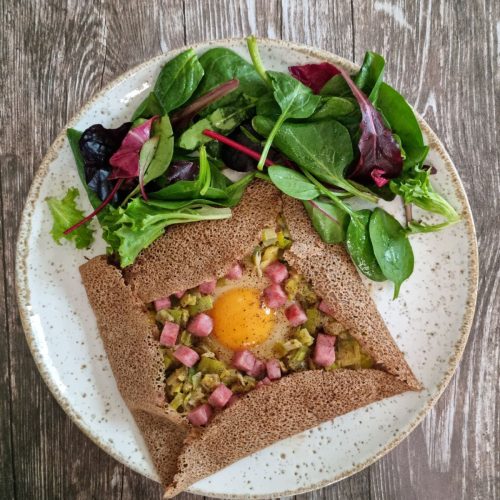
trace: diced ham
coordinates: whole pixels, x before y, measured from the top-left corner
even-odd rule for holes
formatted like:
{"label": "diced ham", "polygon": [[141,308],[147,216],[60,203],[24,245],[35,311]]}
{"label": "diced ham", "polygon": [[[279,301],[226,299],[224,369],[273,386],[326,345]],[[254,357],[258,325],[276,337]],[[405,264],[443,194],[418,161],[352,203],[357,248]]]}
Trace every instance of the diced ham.
{"label": "diced ham", "polygon": [[273,283],[278,284],[282,283],[286,279],[287,279],[289,274],[286,265],[278,261],[275,261],[267,266],[264,271],[264,273]]}
{"label": "diced ham", "polygon": [[226,278],[232,280],[236,280],[240,279],[243,275],[243,268],[240,263],[237,262],[230,268],[226,275]]}
{"label": "diced ham", "polygon": [[165,297],[154,301],[154,306],[156,311],[159,311],[163,309],[169,309],[171,306],[171,301],[169,297]]}
{"label": "diced ham", "polygon": [[233,392],[223,384],[219,384],[216,388],[211,394],[209,398],[208,397],[208,402],[212,407],[217,408],[223,408],[229,401],[233,395]]}
{"label": "diced ham", "polygon": [[286,304],[287,300],[287,296],[284,291],[279,284],[272,284],[264,289],[264,295],[266,304],[271,308],[278,308]]}
{"label": "diced ham", "polygon": [[199,359],[199,355],[192,349],[181,344],[175,351],[173,355],[176,359],[184,365],[188,367],[192,367]]}
{"label": "diced ham", "polygon": [[328,304],[327,304],[325,300],[321,300],[320,305],[319,303],[318,309],[322,312],[330,316],[333,316],[334,314],[333,308]]}
{"label": "diced ham", "polygon": [[252,369],[247,371],[246,373],[250,376],[255,378],[259,378],[263,376],[264,375],[266,370],[266,366],[264,362],[258,359],[256,359],[254,365]]}
{"label": "diced ham", "polygon": [[276,359],[271,359],[266,362],[266,364],[267,378],[271,380],[276,380],[280,378],[281,378],[281,369],[279,361]]}
{"label": "diced ham", "polygon": [[285,310],[285,314],[291,326],[295,327],[304,324],[307,320],[307,316],[304,311],[298,304],[294,303]]}
{"label": "diced ham", "polygon": [[322,334],[318,334],[317,336],[312,359],[317,366],[327,367],[331,365],[335,362],[335,352],[334,348],[336,337],[328,335]]}
{"label": "diced ham", "polygon": [[233,394],[229,400],[226,406],[227,408],[231,406],[235,403],[240,399],[240,396]]}
{"label": "diced ham", "polygon": [[176,343],[177,338],[179,333],[179,326],[175,323],[167,321],[164,325],[160,336],[159,343],[164,346],[173,347]]}
{"label": "diced ham", "polygon": [[202,426],[207,424],[210,419],[212,415],[212,409],[209,404],[205,403],[205,404],[199,406],[188,413],[187,417],[191,424],[195,426]]}
{"label": "diced ham", "polygon": [[216,285],[216,280],[212,280],[203,283],[199,285],[199,291],[204,294],[211,294],[215,291]]}
{"label": "diced ham", "polygon": [[256,388],[259,388],[265,385],[269,385],[271,382],[271,380],[267,377],[265,377],[265,378],[256,383]]}
{"label": "diced ham", "polygon": [[198,337],[204,337],[209,336],[213,329],[213,319],[208,315],[204,313],[199,313],[190,320],[187,326],[187,330],[194,335]]}
{"label": "diced ham", "polygon": [[247,350],[241,351],[236,351],[232,359],[232,364],[235,368],[244,372],[247,372],[253,369],[256,360],[255,356],[251,352]]}
{"label": "diced ham", "polygon": [[179,292],[175,292],[173,295],[179,299],[184,295],[185,291],[177,291]]}

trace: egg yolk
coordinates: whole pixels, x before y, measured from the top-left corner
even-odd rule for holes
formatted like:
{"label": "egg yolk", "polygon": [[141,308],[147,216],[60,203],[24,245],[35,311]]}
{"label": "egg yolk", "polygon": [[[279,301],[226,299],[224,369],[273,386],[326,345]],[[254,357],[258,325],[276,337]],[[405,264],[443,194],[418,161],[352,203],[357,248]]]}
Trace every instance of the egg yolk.
{"label": "egg yolk", "polygon": [[261,291],[257,289],[241,288],[236,288],[223,293],[215,302],[210,314],[214,323],[213,333],[221,344],[232,350],[239,350],[247,348],[263,343],[269,336],[274,326],[275,318],[271,310],[261,304]]}

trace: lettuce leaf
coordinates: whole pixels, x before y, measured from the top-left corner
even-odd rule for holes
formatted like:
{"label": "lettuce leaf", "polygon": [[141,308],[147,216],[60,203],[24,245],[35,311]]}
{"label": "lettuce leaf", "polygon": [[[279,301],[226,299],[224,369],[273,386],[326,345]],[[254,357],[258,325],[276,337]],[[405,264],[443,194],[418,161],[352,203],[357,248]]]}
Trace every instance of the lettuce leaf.
{"label": "lettuce leaf", "polygon": [[46,200],[53,218],[53,224],[51,234],[55,242],[60,245],[62,238],[73,241],[77,249],[88,248],[94,240],[93,235],[94,230],[90,228],[88,224],[83,225],[69,234],[65,236],[64,231],[71,227],[85,217],[84,212],[77,208],[75,199],[79,196],[79,192],[77,188],[69,188],[63,199],[58,199],[54,197],[48,197]]}

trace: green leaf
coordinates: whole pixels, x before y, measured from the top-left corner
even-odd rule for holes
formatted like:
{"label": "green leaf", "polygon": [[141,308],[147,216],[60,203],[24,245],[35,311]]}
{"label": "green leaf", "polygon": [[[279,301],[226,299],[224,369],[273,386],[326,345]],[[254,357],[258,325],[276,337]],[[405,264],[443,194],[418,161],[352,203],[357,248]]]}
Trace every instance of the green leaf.
{"label": "green leaf", "polygon": [[377,105],[384,117],[388,122],[392,131],[399,136],[406,155],[404,167],[407,168],[416,164],[420,164],[425,160],[428,150],[424,143],[423,136],[417,120],[410,106],[401,94],[387,84],[382,83],[379,89]]}
{"label": "green leaf", "polygon": [[345,240],[347,227],[349,222],[349,215],[343,210],[333,204],[330,200],[323,198],[305,201],[304,205],[314,227],[323,241],[329,244],[341,243]]}
{"label": "green leaf", "polygon": [[162,175],[167,169],[172,159],[174,147],[174,137],[172,127],[168,115],[166,115],[161,117],[160,122],[154,125],[154,136],[159,135],[159,139],[158,146],[152,161],[145,175],[144,182],[146,184]]}
{"label": "green leaf", "polygon": [[394,299],[398,297],[401,284],[412,274],[414,266],[414,257],[411,245],[404,229],[396,219],[380,208],[375,208],[369,222],[369,232],[374,254],[379,265],[385,277],[394,283]]}
{"label": "green leaf", "polygon": [[349,253],[354,263],[361,272],[370,279],[376,281],[385,281],[386,279],[376,259],[371,241],[369,231],[369,225],[370,217],[372,212],[366,209],[357,211],[359,224],[350,223],[347,232],[347,236],[346,245]]}
{"label": "green leaf", "polygon": [[137,108],[132,116],[131,121],[134,122],[140,118],[150,118],[156,115],[164,115],[165,113],[154,92],[150,92]]}
{"label": "green leaf", "polygon": [[340,121],[344,119],[350,118],[349,122],[354,121],[359,125],[361,114],[357,102],[351,98],[334,97],[326,97],[322,98],[320,104],[316,110],[307,120],[316,120],[332,118]]}
{"label": "green leaf", "polygon": [[153,136],[143,144],[139,156],[139,185],[144,185],[145,174],[147,174],[149,168],[152,162],[158,147],[160,136]]}
{"label": "green leaf", "polygon": [[335,75],[324,85],[320,92],[320,96],[326,96],[349,97],[353,97],[349,87],[344,78],[340,75]]}
{"label": "green leaf", "polygon": [[93,235],[93,231],[87,223],[81,226],[67,235],[64,235],[64,231],[68,229],[83,219],[85,215],[83,211],[77,208],[75,199],[79,196],[79,192],[77,188],[70,188],[62,199],[58,199],[54,197],[47,197],[46,201],[52,214],[53,224],[51,231],[51,235],[56,243],[61,244],[60,240],[63,238],[74,242],[77,249],[88,248],[94,240]]}
{"label": "green leaf", "polygon": [[362,90],[369,98],[371,102],[375,104],[377,101],[379,89],[383,81],[385,61],[383,57],[376,53],[368,51],[365,54],[364,60],[360,70],[354,79],[356,86]]}
{"label": "green leaf", "polygon": [[193,49],[188,49],[166,63],[163,67],[158,77],[153,91],[162,109],[162,114],[167,114],[183,105],[193,95],[204,75],[204,70],[198,59],[197,55]]}
{"label": "green leaf", "polygon": [[298,172],[287,167],[275,165],[268,169],[268,173],[269,177],[275,186],[284,193],[296,199],[303,200],[310,200],[318,197],[320,193],[316,186],[307,180],[307,178]]}
{"label": "green leaf", "polygon": [[412,232],[429,232],[437,230],[459,221],[460,217],[454,208],[440,195],[433,188],[430,181],[430,171],[415,167],[403,173],[401,178],[391,181],[390,188],[394,193],[401,196],[405,204],[413,204],[427,211],[441,215],[447,220],[444,223],[431,226],[414,223],[412,227],[410,228]]}
{"label": "green leaf", "polygon": [[135,198],[125,208],[111,209],[104,219],[104,237],[110,247],[109,251],[119,256],[120,264],[122,268],[132,264],[140,252],[163,234],[166,227],[173,224],[206,220],[225,219],[231,217],[231,210],[227,208],[219,208],[193,202],[181,208],[170,210],[149,204],[140,198]]}
{"label": "green leaf", "polygon": [[[372,200],[373,196],[357,188],[344,178],[344,172],[353,159],[353,152],[351,140],[347,129],[336,120],[330,119],[315,122],[303,123],[284,123],[277,133],[273,143],[285,156],[323,182],[334,185],[362,198]],[[268,136],[273,127],[273,121],[267,117],[255,116],[252,122],[254,129],[262,135]]]}
{"label": "green leaf", "polygon": [[254,67],[257,72],[263,81],[267,86],[271,86],[271,82],[269,77],[266,72],[265,68],[262,62],[258,48],[256,37],[252,35],[247,38],[247,47]]}
{"label": "green leaf", "polygon": [[[85,167],[84,160],[81,154],[79,146],[79,142],[83,132],[81,132],[71,128],[67,130],[67,136],[75,161],[79,177],[86,192],[89,200],[94,209],[100,206],[102,202],[94,191],[93,191],[88,187],[85,176]],[[102,212],[97,215],[99,221],[103,214]]]}
{"label": "green leaf", "polygon": [[258,98],[269,90],[258,74],[253,66],[233,51],[229,49],[220,47],[211,49],[200,56],[199,61],[204,70],[205,75],[193,96],[192,101],[208,92],[219,85],[232,79],[239,79],[239,88],[225,96],[203,110],[201,114],[204,116],[211,113],[217,108],[230,105],[237,101],[243,95],[253,98]]}
{"label": "green leaf", "polygon": [[191,151],[196,149],[212,140],[211,138],[204,135],[203,130],[208,129],[226,135],[230,133],[245,120],[250,117],[255,106],[255,102],[245,102],[240,105],[218,108],[205,118],[200,120],[183,132],[178,141],[178,147]]}

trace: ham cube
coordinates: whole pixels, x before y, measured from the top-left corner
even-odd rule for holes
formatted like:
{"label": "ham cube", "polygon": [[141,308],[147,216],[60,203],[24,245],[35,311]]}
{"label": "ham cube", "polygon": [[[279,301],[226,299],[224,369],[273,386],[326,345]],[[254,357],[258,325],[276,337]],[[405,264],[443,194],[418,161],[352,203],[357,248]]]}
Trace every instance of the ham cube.
{"label": "ham cube", "polygon": [[264,362],[258,359],[256,359],[253,367],[251,370],[247,370],[247,374],[252,377],[256,378],[260,378],[264,375],[266,370],[266,366]]}
{"label": "ham cube", "polygon": [[318,309],[322,312],[328,315],[333,317],[334,313],[333,308],[328,304],[327,304],[325,300],[321,300],[320,305],[319,303]]}
{"label": "ham cube", "polygon": [[232,363],[233,367],[243,372],[247,372],[252,370],[256,361],[255,356],[251,352],[247,350],[237,351],[234,355],[232,359]]}
{"label": "ham cube", "polygon": [[173,294],[171,294],[179,299],[182,298],[183,294],[184,296],[185,291],[178,291]]}
{"label": "ham cube", "polygon": [[240,263],[237,262],[230,268],[225,277],[228,279],[232,280],[236,280],[240,279],[243,275],[243,268]]}
{"label": "ham cube", "polygon": [[316,365],[323,367],[327,367],[331,365],[335,362],[335,352],[334,348],[336,337],[323,334],[318,334],[317,336],[312,359]]}
{"label": "ham cube", "polygon": [[216,280],[212,280],[203,283],[199,285],[199,291],[204,294],[211,294],[215,291],[216,285]]}
{"label": "ham cube", "polygon": [[279,361],[276,359],[271,359],[266,362],[266,364],[267,378],[271,380],[276,380],[280,378],[281,378],[281,369]]}
{"label": "ham cube", "polygon": [[181,344],[175,351],[173,355],[177,360],[187,367],[191,367],[195,365],[199,359],[198,353],[192,349]]}
{"label": "ham cube", "polygon": [[268,377],[265,377],[265,378],[261,380],[256,384],[256,388],[259,388],[265,385],[270,385],[271,381]]}
{"label": "ham cube", "polygon": [[179,333],[179,326],[175,323],[167,321],[164,325],[161,333],[159,343],[164,346],[173,347],[176,343],[177,338]]}
{"label": "ham cube", "polygon": [[169,309],[171,306],[171,301],[169,297],[165,297],[154,301],[154,306],[156,311],[159,311],[163,309]]}
{"label": "ham cube", "polygon": [[289,322],[292,327],[296,327],[303,324],[307,322],[307,316],[304,311],[298,304],[294,303],[285,310],[285,314]]}
{"label": "ham cube", "polygon": [[219,384],[216,388],[211,394],[209,398],[208,397],[208,402],[212,407],[217,408],[222,408],[227,405],[229,401],[233,395],[232,391],[223,384]]}
{"label": "ham cube", "polygon": [[191,424],[195,426],[202,426],[207,424],[210,419],[212,415],[212,409],[209,404],[204,404],[199,406],[188,413],[187,417]]}
{"label": "ham cube", "polygon": [[282,283],[286,279],[287,279],[289,274],[286,265],[278,261],[275,261],[267,266],[264,271],[264,273],[273,283],[278,284]]}
{"label": "ham cube", "polygon": [[187,330],[192,334],[198,337],[204,337],[209,336],[213,329],[213,322],[212,318],[208,315],[204,313],[199,313],[190,320],[187,326]]}
{"label": "ham cube", "polygon": [[278,308],[286,304],[287,300],[287,296],[284,291],[279,284],[272,284],[264,289],[264,295],[266,304],[271,308]]}

